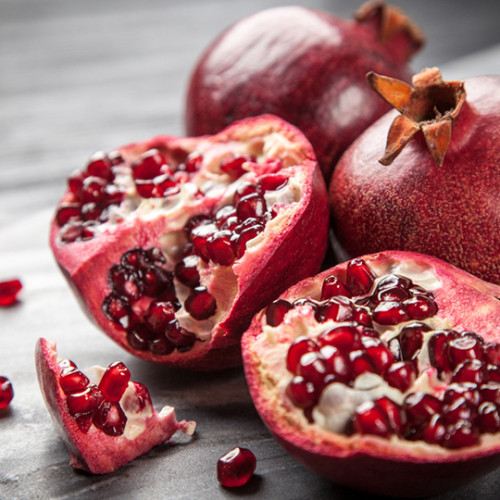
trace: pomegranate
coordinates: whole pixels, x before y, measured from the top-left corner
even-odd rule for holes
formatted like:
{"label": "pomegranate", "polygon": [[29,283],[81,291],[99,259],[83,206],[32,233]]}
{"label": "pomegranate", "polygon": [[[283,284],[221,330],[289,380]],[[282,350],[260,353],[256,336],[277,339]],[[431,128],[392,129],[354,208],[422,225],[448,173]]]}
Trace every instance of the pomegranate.
{"label": "pomegranate", "polygon": [[20,280],[16,278],[11,280],[5,281],[0,282],[0,307],[5,307],[9,306],[13,304],[17,301],[17,297],[22,288],[22,284]]}
{"label": "pomegranate", "polygon": [[246,448],[236,447],[218,459],[217,465],[217,474],[218,480],[224,487],[238,487],[246,484],[253,475],[256,467],[256,458],[252,451]]}
{"label": "pomegranate", "polygon": [[365,72],[372,70],[399,78],[409,80],[411,72],[406,63],[424,42],[419,30],[401,11],[382,2],[368,2],[359,9],[353,21],[343,19],[329,13],[296,6],[279,7],[265,10],[249,16],[237,22],[218,36],[205,51],[193,70],[188,89],[185,116],[186,128],[189,135],[213,134],[237,119],[268,113],[279,116],[301,129],[313,146],[326,181],[330,178],[334,166],[342,153],[363,130],[390,108],[371,93],[365,82]]}
{"label": "pomegranate", "polygon": [[[294,285],[275,302],[257,314],[242,339],[244,367],[252,398],[263,420],[285,449],[316,472],[338,483],[374,494],[404,497],[431,495],[456,487],[491,470],[500,464],[500,340],[498,327],[500,319],[500,287],[486,282],[434,257],[410,252],[388,251],[348,261]],[[277,316],[272,312],[287,303],[288,309]]]}
{"label": "pomegranate", "polygon": [[95,474],[102,474],[111,472],[168,440],[179,430],[190,436],[195,430],[195,422],[176,421],[174,408],[166,406],[158,413],[153,407],[148,389],[142,383],[130,381],[130,373],[123,363],[115,362],[105,369],[97,366],[93,367],[85,374],[69,359],[58,359],[55,343],[41,338],[36,345],[36,367],[39,384],[48,409],[69,450],[72,467],[85,470]]}
{"label": "pomegranate", "polygon": [[58,206],[51,230],[51,246],[58,263],[92,319],[116,342],[138,357],[170,365],[200,369],[220,369],[241,363],[239,340],[254,314],[293,283],[318,271],[325,251],[328,227],[328,205],[326,188],[310,145],[300,132],[276,117],[263,116],[235,124],[219,134],[200,138],[177,138],[162,136],[92,157],[85,169],[70,176],[67,191]]}
{"label": "pomegranate", "polygon": [[0,411],[8,407],[14,396],[14,393],[12,385],[9,379],[4,376],[0,376]]}
{"label": "pomegranate", "polygon": [[[338,164],[330,185],[333,232],[343,254],[353,257],[372,252],[393,249],[422,252],[445,260],[485,280],[500,284],[500,130],[500,76],[475,77],[461,82],[444,82],[437,68],[426,69],[413,78],[413,88],[403,82],[370,73],[368,79],[376,90],[399,110],[388,113],[363,133],[347,151]],[[384,154],[385,137],[389,129],[387,147]]]}

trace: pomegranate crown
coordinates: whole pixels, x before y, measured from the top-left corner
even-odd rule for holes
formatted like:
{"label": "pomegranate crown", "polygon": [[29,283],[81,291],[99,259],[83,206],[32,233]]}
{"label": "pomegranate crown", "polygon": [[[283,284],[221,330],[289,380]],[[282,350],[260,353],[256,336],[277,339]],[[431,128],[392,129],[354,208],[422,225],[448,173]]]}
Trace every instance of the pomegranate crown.
{"label": "pomegranate crown", "polygon": [[390,165],[417,132],[421,130],[434,161],[438,166],[442,166],[451,138],[452,122],[459,114],[466,97],[464,82],[458,81],[444,82],[438,68],[424,68],[420,73],[415,75],[412,80],[413,87],[403,81],[369,72],[366,77],[369,84],[382,98],[401,113],[394,119],[389,130],[384,156],[379,161],[384,165]]}

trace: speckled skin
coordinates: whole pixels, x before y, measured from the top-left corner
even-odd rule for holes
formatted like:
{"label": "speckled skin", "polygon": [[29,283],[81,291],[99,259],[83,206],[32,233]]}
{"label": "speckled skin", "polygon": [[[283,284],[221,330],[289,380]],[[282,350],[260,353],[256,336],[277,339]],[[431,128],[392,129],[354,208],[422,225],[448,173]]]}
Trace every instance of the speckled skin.
{"label": "speckled skin", "polygon": [[335,171],[329,189],[334,234],[347,254],[351,256],[391,249],[415,251],[437,256],[486,280],[500,285],[500,76],[474,78],[465,81],[466,101],[458,117],[453,124],[451,140],[442,168],[435,165],[420,131],[410,141],[390,166],[384,166],[378,162],[384,151],[388,129],[397,112],[390,112],[365,131],[344,154]]}
{"label": "speckled skin", "polygon": [[364,23],[341,19],[329,13],[298,7],[281,7],[262,11],[241,20],[222,33],[206,50],[193,71],[187,96],[185,120],[187,133],[193,135],[215,133],[235,120],[264,113],[272,113],[299,127],[313,145],[324,176],[328,182],[335,164],[344,150],[363,130],[389,109],[386,103],[379,99],[366,83],[365,76],[369,70],[406,80],[410,77],[406,63],[411,43],[407,33],[399,33],[384,44],[379,41],[377,22]]}

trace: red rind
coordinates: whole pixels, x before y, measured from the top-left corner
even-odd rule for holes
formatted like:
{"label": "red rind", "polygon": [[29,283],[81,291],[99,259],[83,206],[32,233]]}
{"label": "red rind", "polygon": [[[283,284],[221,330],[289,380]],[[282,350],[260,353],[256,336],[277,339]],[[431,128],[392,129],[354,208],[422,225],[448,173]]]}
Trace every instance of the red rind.
{"label": "red rind", "polygon": [[69,413],[66,402],[67,398],[57,381],[62,368],[58,364],[56,347],[55,343],[42,338],[37,343],[35,353],[36,370],[40,388],[51,416],[70,453],[71,459],[70,464],[73,468],[82,469],[95,474],[105,474],[115,470],[141,455],[147,453],[150,449],[167,441],[173,434],[179,430],[188,434],[192,433],[194,429],[194,422],[176,421],[174,408],[166,407],[159,414],[153,407],[151,416],[147,418],[145,430],[133,440],[128,439],[125,435],[117,436],[109,436],[93,427],[85,434],[80,430],[74,417]]}
{"label": "red rind", "polygon": [[218,36],[200,58],[191,77],[186,102],[185,121],[188,134],[197,135],[217,132],[235,120],[264,113],[272,113],[299,127],[313,145],[324,176],[328,180],[339,157],[352,141],[370,124],[390,108],[373,94],[365,82],[365,72],[372,70],[406,80],[411,76],[406,64],[407,58],[412,51],[408,51],[408,32],[402,31],[384,43],[380,41],[380,18],[378,14],[362,23],[343,19],[326,12],[294,6],[288,6],[264,10],[240,20]]}
{"label": "red rind", "polygon": [[380,165],[379,160],[383,155],[390,124],[397,115],[396,111],[390,112],[367,129],[348,149],[338,163],[329,188],[333,232],[346,254],[352,257],[388,249],[412,251],[434,255],[485,280],[500,284],[500,140],[500,76],[485,76],[465,80],[466,100],[458,116],[453,121],[451,139],[442,167],[436,166],[421,132],[415,135],[391,165]]}
{"label": "red rind", "polygon": [[[267,115],[237,122],[217,135],[194,138],[177,138],[169,136],[159,136],[145,142],[129,144],[117,150],[127,159],[152,148],[176,150],[192,151],[205,148],[216,142],[246,141],[259,136],[280,132],[289,140],[298,162],[297,166],[287,167],[295,170],[300,181],[302,192],[300,201],[296,203],[288,218],[272,236],[268,236],[259,252],[245,252],[244,257],[233,265],[238,281],[238,291],[222,320],[214,328],[208,342],[197,342],[189,352],[177,352],[163,356],[147,351],[135,351],[127,342],[125,332],[102,313],[102,302],[109,291],[108,272],[112,265],[117,263],[124,252],[137,246],[149,248],[159,245],[169,223],[164,217],[140,222],[140,228],[130,221],[120,224],[119,229],[88,241],[77,241],[67,245],[60,245],[56,239],[60,229],[54,221],[51,227],[50,244],[59,265],[88,316],[110,337],[125,349],[138,357],[164,364],[198,370],[222,369],[241,364],[240,337],[249,324],[253,315],[292,284],[318,271],[326,249],[328,220],[328,206],[326,189],[311,146],[298,129],[275,117]],[[192,207],[193,214],[197,213],[198,206]],[[272,229],[265,227],[269,234]]]}
{"label": "red rind", "polygon": [[[272,390],[277,384],[267,378],[257,342],[263,340],[262,327],[265,322],[265,311],[261,311],[255,317],[242,339],[243,362],[250,393],[261,418],[280,444],[299,461],[317,473],[337,483],[373,494],[406,497],[419,497],[439,493],[454,488],[483,475],[500,465],[500,439],[493,439],[488,443],[457,450],[447,450],[440,447],[414,443],[392,441],[368,435],[350,437],[330,432],[307,422],[300,411],[291,407]],[[488,342],[500,342],[500,304],[500,287],[483,281],[436,258],[409,252],[389,251],[362,257],[368,264],[398,261],[416,261],[430,266],[442,283],[441,288],[432,291],[439,306],[438,317],[455,318],[457,329],[478,331]],[[324,278],[333,273],[344,279],[346,262],[306,280],[292,287],[279,297],[291,302],[298,297],[319,295]]]}

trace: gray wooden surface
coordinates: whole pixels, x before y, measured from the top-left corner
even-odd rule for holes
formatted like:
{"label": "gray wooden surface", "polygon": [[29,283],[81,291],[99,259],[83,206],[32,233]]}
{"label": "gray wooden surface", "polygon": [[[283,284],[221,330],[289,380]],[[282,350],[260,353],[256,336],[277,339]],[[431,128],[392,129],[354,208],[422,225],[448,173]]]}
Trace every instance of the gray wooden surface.
{"label": "gray wooden surface", "polygon": [[[88,322],[56,267],[47,245],[48,224],[54,207],[65,186],[65,177],[95,152],[160,133],[183,134],[183,98],[190,71],[205,45],[224,27],[247,13],[290,2],[254,0],[112,1],[80,0],[0,0],[0,280],[19,275],[25,285],[18,305],[0,311],[0,374],[10,377],[16,394],[10,410],[0,415],[0,499],[67,498],[126,498],[211,499],[245,497],[263,499],[352,499],[359,495],[326,482],[296,463],[274,442],[253,409],[241,370],[205,375],[185,373],[146,363],[123,352]],[[129,366],[135,379],[147,383],[157,407],[173,403],[180,418],[198,420],[198,434],[190,444],[163,445],[111,475],[93,476],[72,471],[64,444],[55,433],[37,386],[33,358],[34,344],[40,335],[57,341],[60,355],[71,358],[82,367],[122,360]],[[483,73],[500,73],[500,10],[496,1],[405,1],[396,1],[426,30],[428,46],[414,61],[414,69],[438,64],[448,79]],[[224,490],[215,480],[216,459],[235,445],[249,446],[258,458],[257,475],[239,491]],[[489,500],[500,498],[500,479],[498,471],[474,483],[438,498],[442,500],[479,498]],[[362,2],[311,0],[295,2],[349,16]]]}

